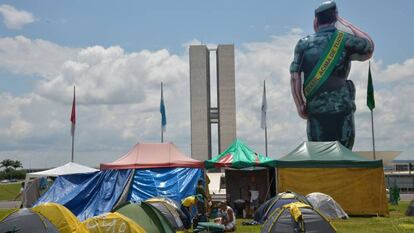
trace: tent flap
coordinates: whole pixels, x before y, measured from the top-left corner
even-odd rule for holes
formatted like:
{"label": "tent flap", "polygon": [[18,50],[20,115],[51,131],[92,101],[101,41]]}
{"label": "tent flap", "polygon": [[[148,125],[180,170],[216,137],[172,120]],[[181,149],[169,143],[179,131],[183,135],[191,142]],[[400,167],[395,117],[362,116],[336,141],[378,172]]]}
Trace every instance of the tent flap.
{"label": "tent flap", "polygon": [[153,197],[159,197],[157,196],[167,197],[180,202],[183,198],[194,194],[197,186],[197,182],[202,176],[202,170],[197,168],[154,168],[152,169],[136,169],[135,172],[132,185],[130,191],[130,195],[129,199],[134,202],[140,202]]}
{"label": "tent flap", "polygon": [[119,198],[126,185],[131,177],[132,170],[107,170],[93,173],[67,175],[58,177],[50,189],[39,199],[35,205],[48,202],[54,202],[63,205],[74,213],[81,221],[91,217],[111,211],[113,207]]}

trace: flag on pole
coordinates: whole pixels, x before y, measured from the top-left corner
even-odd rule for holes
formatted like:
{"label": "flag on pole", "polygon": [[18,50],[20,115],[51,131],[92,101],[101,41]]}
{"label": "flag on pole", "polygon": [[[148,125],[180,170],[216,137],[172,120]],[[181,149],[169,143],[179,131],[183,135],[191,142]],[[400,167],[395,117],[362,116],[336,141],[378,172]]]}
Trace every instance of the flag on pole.
{"label": "flag on pole", "polygon": [[266,129],[267,127],[267,106],[266,93],[265,80],[264,82],[263,95],[262,99],[261,114],[261,127],[262,129]]}
{"label": "flag on pole", "polygon": [[369,65],[368,77],[367,94],[367,104],[368,108],[372,111],[375,107],[374,91],[372,79],[370,66],[370,62]]}
{"label": "flag on pole", "polygon": [[76,118],[76,106],[75,91],[75,87],[74,85],[73,99],[71,115],[70,120],[72,124],[71,125],[71,134],[73,138],[75,132]]}
{"label": "flag on pole", "polygon": [[161,98],[160,105],[161,121],[162,131],[165,132],[166,130],[166,126],[167,122],[166,118],[166,114],[164,102],[163,91],[163,84],[161,81]]}

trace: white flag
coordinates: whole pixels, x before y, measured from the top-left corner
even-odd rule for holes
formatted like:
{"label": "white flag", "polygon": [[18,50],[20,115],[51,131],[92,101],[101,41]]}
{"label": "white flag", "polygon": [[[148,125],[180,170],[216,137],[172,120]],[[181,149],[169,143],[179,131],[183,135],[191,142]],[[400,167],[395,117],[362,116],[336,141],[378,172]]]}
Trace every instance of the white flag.
{"label": "white flag", "polygon": [[267,106],[266,93],[266,89],[265,82],[264,80],[263,96],[262,100],[261,113],[261,128],[263,129],[267,128],[267,116],[266,118],[267,112]]}

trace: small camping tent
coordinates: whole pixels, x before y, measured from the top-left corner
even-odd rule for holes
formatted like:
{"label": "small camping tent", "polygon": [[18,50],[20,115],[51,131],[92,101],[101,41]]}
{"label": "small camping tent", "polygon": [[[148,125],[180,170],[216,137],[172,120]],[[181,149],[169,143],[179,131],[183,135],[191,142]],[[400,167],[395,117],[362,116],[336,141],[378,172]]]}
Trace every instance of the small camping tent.
{"label": "small camping tent", "polygon": [[273,213],[276,209],[281,207],[287,204],[295,202],[301,202],[310,205],[310,204],[307,199],[303,196],[299,194],[289,191],[285,192],[283,192],[278,194],[274,197],[268,200],[259,207],[256,211],[254,215],[254,220],[259,223],[263,224],[267,219],[271,213]]}
{"label": "small camping tent", "polygon": [[406,216],[414,216],[414,200],[412,200],[409,204],[405,213]]}
{"label": "small camping tent", "polygon": [[125,216],[119,213],[106,213],[105,214],[86,219],[82,223],[87,230],[91,233],[113,232],[132,233],[147,233],[143,228],[132,220]]}
{"label": "small camping tent", "polygon": [[0,232],[12,232],[51,233],[57,232],[62,233],[84,233],[88,232],[71,212],[63,206],[55,203],[46,203],[31,209],[25,208],[9,213],[0,223]]}
{"label": "small camping tent", "polygon": [[0,232],[21,232],[42,233],[59,233],[58,229],[47,219],[43,216],[27,208],[23,208],[10,214],[6,217],[0,222]]}
{"label": "small camping tent", "polygon": [[82,233],[87,231],[78,219],[74,216],[72,212],[63,206],[56,203],[44,203],[33,208],[31,210],[45,217],[57,228],[60,233]]}
{"label": "small camping tent", "polygon": [[168,220],[164,217],[160,211],[151,205],[144,202],[139,203],[129,203],[122,206],[115,211],[129,218],[146,230],[147,232],[156,233],[173,233],[175,232],[172,227]]}
{"label": "small camping tent", "polygon": [[304,142],[289,154],[279,159],[277,162],[278,192],[292,190],[304,195],[313,192],[320,192],[328,194],[337,201],[348,214],[355,215],[388,215],[388,210],[385,187],[383,166],[381,161],[374,160],[369,160],[351,151],[337,142]]}
{"label": "small camping tent", "polygon": [[275,192],[274,185],[271,184],[274,176],[274,172],[275,160],[269,158],[255,152],[240,140],[236,139],[227,149],[210,160],[205,161],[206,169],[213,168],[218,168],[225,167],[226,190],[227,200],[228,203],[233,206],[234,201],[238,199],[242,199],[248,202],[255,202],[254,204],[262,203]]}
{"label": "small camping tent", "polygon": [[347,219],[349,218],[347,214],[341,207],[333,198],[326,194],[317,192],[314,192],[307,195],[306,199],[312,204],[313,208],[318,209],[325,216],[330,219]]}
{"label": "small camping tent", "polygon": [[184,228],[188,229],[191,228],[191,215],[189,211],[183,206],[181,202],[176,201],[169,198],[163,197],[156,197],[148,199],[145,202],[149,203],[154,202],[164,202],[168,204],[176,210],[182,222],[183,222]]}
{"label": "small camping tent", "polygon": [[161,198],[152,198],[145,201],[145,202],[151,205],[160,211],[163,215],[169,222],[175,231],[181,231],[185,229],[185,227],[182,220],[181,219],[179,211],[181,211],[167,201]]}
{"label": "small camping tent", "polygon": [[332,225],[330,224],[328,220],[324,218],[322,214],[321,214],[310,206],[301,202],[295,202],[286,205],[273,211],[269,217],[264,224],[261,230],[262,233],[280,233],[303,232],[311,232],[336,233],[336,231]]}

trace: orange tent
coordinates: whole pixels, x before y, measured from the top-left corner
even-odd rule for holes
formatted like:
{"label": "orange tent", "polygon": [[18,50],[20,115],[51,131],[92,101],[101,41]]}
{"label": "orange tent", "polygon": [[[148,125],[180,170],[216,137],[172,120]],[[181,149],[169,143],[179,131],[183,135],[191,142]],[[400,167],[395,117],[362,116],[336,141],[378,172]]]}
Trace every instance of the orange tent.
{"label": "orange tent", "polygon": [[136,168],[140,169],[155,168],[170,168],[174,167],[189,168],[204,168],[204,162],[193,159],[188,157],[183,153],[171,142],[166,143],[138,143],[126,154],[120,158],[111,163],[105,163],[100,165],[101,170],[106,169],[132,169]]}

